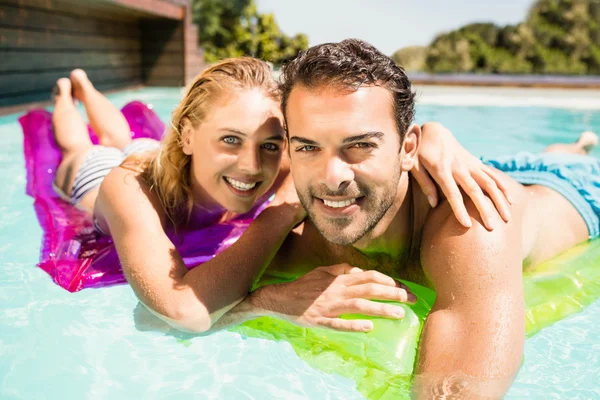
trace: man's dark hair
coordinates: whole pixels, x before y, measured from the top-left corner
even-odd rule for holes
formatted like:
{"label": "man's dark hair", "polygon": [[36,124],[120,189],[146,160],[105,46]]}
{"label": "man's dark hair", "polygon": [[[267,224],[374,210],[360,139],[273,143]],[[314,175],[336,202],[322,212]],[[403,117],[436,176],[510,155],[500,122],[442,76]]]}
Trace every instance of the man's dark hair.
{"label": "man's dark hair", "polygon": [[414,103],[415,95],[411,89],[411,84],[404,70],[400,67],[390,58],[368,43],[357,39],[347,39],[338,43],[327,43],[315,46],[299,53],[297,57],[284,67],[280,84],[282,109],[285,117],[288,98],[294,86],[301,85],[309,89],[325,86],[331,86],[353,91],[362,86],[380,86],[389,90],[393,97],[393,109],[398,131],[402,141],[407,130],[414,118]]}

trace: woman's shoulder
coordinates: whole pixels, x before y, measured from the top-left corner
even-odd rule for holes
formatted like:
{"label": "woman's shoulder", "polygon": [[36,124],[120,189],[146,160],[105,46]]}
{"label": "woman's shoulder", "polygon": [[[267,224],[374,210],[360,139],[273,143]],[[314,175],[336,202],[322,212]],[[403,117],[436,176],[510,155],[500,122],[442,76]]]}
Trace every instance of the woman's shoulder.
{"label": "woman's shoulder", "polygon": [[127,196],[134,196],[149,191],[150,187],[144,180],[142,171],[119,166],[120,167],[113,168],[105,177],[100,187],[100,192],[107,194],[119,194]]}
{"label": "woman's shoulder", "polygon": [[133,169],[125,168],[121,166],[113,169],[104,179],[101,185],[94,209],[94,217],[104,219],[112,215],[119,217],[119,219],[127,219],[132,216],[137,217],[150,216],[149,213],[156,215],[164,222],[166,215],[157,194],[145,180],[142,171]]}

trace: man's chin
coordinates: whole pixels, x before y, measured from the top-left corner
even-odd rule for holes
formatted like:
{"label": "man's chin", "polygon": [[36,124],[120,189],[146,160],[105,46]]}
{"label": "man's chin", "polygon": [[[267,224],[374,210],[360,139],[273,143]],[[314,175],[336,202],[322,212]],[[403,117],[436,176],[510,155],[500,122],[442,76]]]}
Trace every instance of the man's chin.
{"label": "man's chin", "polygon": [[313,210],[307,210],[308,212],[309,218],[317,229],[326,240],[332,243],[340,245],[350,245],[358,241],[365,234],[359,232],[356,228],[357,222],[355,218],[337,218],[333,219],[313,212]]}
{"label": "man's chin", "polygon": [[322,235],[326,238],[325,239],[334,244],[345,246],[347,246],[352,245],[358,241],[358,239],[355,239],[351,237],[345,236],[334,235],[328,236]]}
{"label": "man's chin", "polygon": [[317,228],[324,238],[328,241],[335,244],[342,245],[351,245],[357,242],[363,235],[357,235],[356,232],[353,232],[347,229],[337,228],[329,226],[325,228],[319,224],[315,224]]}

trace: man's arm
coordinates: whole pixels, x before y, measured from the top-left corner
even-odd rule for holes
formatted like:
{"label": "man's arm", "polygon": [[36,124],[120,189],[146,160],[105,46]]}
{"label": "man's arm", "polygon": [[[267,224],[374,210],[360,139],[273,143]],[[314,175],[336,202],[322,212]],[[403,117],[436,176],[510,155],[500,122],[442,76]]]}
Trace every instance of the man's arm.
{"label": "man's arm", "polygon": [[426,321],[421,338],[417,371],[413,389],[417,397],[429,398],[432,392],[459,391],[468,398],[501,398],[508,389],[518,370],[522,357],[525,331],[524,302],[522,282],[521,235],[518,217],[490,232],[484,228],[474,205],[470,203],[467,207],[474,226],[470,229],[463,228],[451,214],[449,206],[433,214],[427,224],[423,238],[421,260],[425,271],[437,293],[436,303]]}

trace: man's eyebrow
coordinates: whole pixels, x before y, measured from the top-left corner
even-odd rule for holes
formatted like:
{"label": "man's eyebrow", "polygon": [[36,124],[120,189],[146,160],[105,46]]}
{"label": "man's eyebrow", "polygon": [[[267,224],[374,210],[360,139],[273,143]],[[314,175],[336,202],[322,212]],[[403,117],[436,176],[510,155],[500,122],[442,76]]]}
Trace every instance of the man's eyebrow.
{"label": "man's eyebrow", "polygon": [[303,137],[293,136],[288,140],[291,142],[298,142],[303,144],[310,145],[314,146],[318,144],[317,142]]}
{"label": "man's eyebrow", "polygon": [[364,140],[373,139],[377,138],[378,139],[384,136],[383,132],[374,131],[372,132],[366,132],[366,133],[348,137],[343,140],[345,144]]}

